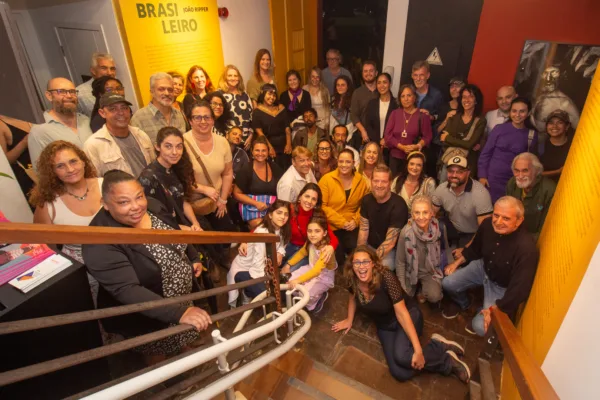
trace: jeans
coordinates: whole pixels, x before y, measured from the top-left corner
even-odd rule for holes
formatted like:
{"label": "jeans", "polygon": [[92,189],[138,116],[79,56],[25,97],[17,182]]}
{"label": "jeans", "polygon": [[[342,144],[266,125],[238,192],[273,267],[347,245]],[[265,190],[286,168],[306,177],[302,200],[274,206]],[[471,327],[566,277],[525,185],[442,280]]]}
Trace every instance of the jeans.
{"label": "jeans", "polygon": [[[282,260],[281,266],[285,265],[293,256],[293,255],[303,247],[288,242],[285,249],[286,253],[284,258]],[[293,272],[303,266],[308,264],[308,257],[305,257],[296,264],[291,266],[290,272]]]}
{"label": "jeans", "polygon": [[[387,253],[389,254],[385,255],[381,261],[382,264],[392,271],[395,271],[396,266],[395,265],[396,251],[396,247],[395,246]],[[378,250],[370,246],[369,247],[375,251]]]}
{"label": "jeans", "polygon": [[[413,369],[411,365],[414,349],[410,340],[402,327],[395,319],[390,326],[382,327],[377,327],[377,333],[382,345],[384,353],[390,372],[394,378],[401,382],[412,378],[419,371]],[[422,347],[425,363],[424,370],[432,372],[440,373],[444,375],[449,375],[451,371],[451,366],[450,357],[445,351],[443,344],[437,341],[431,341]],[[423,327],[423,318],[420,310],[416,306],[408,310],[418,336],[422,335]]]}
{"label": "jeans", "polygon": [[352,252],[356,247],[358,237],[358,233],[359,229],[355,227],[355,229],[351,231],[347,231],[343,229],[337,229],[334,233],[338,239],[339,243],[337,248],[335,251],[335,255],[338,266],[344,266],[346,258],[346,254]]}
{"label": "jeans", "polygon": [[[442,282],[442,287],[459,306],[464,310],[468,308],[470,304],[466,292],[469,288],[483,286],[484,290],[484,294],[483,309],[488,308],[496,303],[497,300],[503,298],[506,289],[491,281],[485,273],[483,266],[483,259],[479,259],[471,262],[463,268],[457,270],[452,274],[444,278]],[[477,334],[481,337],[485,335],[483,315],[479,311],[473,319],[472,325]]]}
{"label": "jeans", "polygon": [[[245,295],[252,299],[253,299],[267,289],[264,283],[261,282],[244,288]],[[253,279],[250,275],[248,271],[243,271],[237,273],[234,278],[236,283],[241,282],[247,281]]]}

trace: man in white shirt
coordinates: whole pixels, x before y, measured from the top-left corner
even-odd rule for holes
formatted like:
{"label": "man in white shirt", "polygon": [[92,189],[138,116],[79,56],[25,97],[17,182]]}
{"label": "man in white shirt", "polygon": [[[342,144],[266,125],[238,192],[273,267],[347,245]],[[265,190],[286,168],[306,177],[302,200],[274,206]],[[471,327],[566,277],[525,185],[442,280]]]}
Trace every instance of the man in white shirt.
{"label": "man in white shirt", "polygon": [[296,202],[300,192],[307,183],[318,183],[311,169],[312,152],[305,147],[301,146],[297,146],[292,153],[292,165],[284,174],[281,178],[277,186],[277,199],[284,200],[292,203]]}
{"label": "man in white shirt", "polygon": [[106,53],[94,53],[92,56],[90,71],[92,78],[78,86],[77,85],[78,95],[78,111],[83,114],[91,118],[96,99],[92,93],[92,84],[94,80],[104,76],[116,77],[116,68],[114,60],[112,56]]}
{"label": "man in white shirt", "polygon": [[496,100],[498,105],[498,109],[489,111],[486,115],[487,126],[481,146],[482,149],[489,134],[496,125],[501,124],[508,121],[511,104],[512,100],[517,97],[516,89],[512,86],[503,86],[498,90]]}

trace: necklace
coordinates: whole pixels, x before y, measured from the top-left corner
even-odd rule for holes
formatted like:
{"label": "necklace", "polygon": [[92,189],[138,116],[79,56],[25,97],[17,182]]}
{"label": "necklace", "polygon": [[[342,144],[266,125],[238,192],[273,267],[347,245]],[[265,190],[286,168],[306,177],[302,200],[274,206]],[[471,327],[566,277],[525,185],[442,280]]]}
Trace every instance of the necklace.
{"label": "necklace", "polygon": [[86,199],[89,192],[89,187],[86,180],[86,192],[81,196],[76,195],[72,193],[67,190],[67,194],[71,195],[73,197],[79,201],[82,201]]}
{"label": "necklace", "polygon": [[401,135],[402,138],[406,138],[407,137],[407,133],[406,129],[408,124],[410,120],[414,114],[414,111],[407,119],[406,114],[406,113],[403,109],[403,115],[405,123],[404,125],[404,129]]}

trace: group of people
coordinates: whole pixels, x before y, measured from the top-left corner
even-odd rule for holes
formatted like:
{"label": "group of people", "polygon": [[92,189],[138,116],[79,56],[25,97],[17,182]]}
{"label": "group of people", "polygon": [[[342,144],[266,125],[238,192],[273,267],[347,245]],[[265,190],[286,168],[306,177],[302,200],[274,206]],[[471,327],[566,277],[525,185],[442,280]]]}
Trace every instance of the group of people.
{"label": "group of people", "polygon": [[[92,79],[77,87],[66,78],[50,79],[45,95],[53,107],[44,114],[45,124],[33,125],[6,117],[0,117],[0,142],[33,208],[35,223],[189,230],[249,231],[279,235],[277,266],[289,286],[305,285],[310,294],[308,311],[320,312],[336,279],[336,269],[341,266],[350,291],[347,318],[332,326],[335,331],[349,331],[357,308],[374,319],[392,375],[406,381],[420,369],[454,375],[466,383],[470,377],[462,347],[436,333],[424,348],[419,341],[424,322],[418,304],[427,302],[449,319],[471,308],[470,287],[484,286],[483,307],[465,328],[483,337],[490,323],[490,308],[496,307],[513,317],[530,292],[537,265],[536,239],[541,230],[573,136],[568,114],[558,109],[548,116],[545,133],[530,128],[531,103],[509,86],[498,89],[498,109],[482,115],[483,100],[480,88],[457,77],[449,81],[447,102],[441,92],[429,84],[430,68],[425,60],[413,64],[411,84],[401,85],[396,97],[391,93],[392,77],[379,71],[374,61],[363,62],[361,85],[356,90],[348,71],[341,67],[341,54],[333,49],[326,53],[327,69],[312,68],[307,86],[295,69],[286,72],[287,88],[279,94],[268,49],[256,53],[254,73],[246,85],[237,67],[228,64],[215,85],[201,65],[192,66],[186,76],[176,72],[157,72],[150,77],[151,102],[133,113],[110,54],[93,54],[91,68]],[[64,245],[62,251],[86,265],[97,307],[135,303],[186,294],[213,286],[205,267],[211,257],[218,258],[223,249],[179,244],[115,245]],[[187,323],[202,331],[211,323],[209,313],[191,302],[104,320],[104,329],[131,337],[174,324]],[[265,276],[266,250],[264,243],[240,244],[227,274],[229,284]],[[138,348],[152,364],[193,344],[199,335],[194,330]],[[262,282],[228,295],[232,307],[255,297],[266,289]]]}

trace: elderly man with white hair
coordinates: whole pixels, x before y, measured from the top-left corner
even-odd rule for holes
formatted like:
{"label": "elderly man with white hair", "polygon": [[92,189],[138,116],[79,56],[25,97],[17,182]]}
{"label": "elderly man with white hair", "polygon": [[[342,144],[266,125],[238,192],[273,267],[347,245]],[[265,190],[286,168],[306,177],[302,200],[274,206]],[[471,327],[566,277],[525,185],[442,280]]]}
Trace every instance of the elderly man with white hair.
{"label": "elderly man with white hair", "polygon": [[526,152],[520,154],[515,157],[512,163],[512,169],[514,177],[510,179],[507,185],[506,194],[522,201],[525,210],[524,215],[524,227],[535,236],[536,241],[541,231],[557,186],[554,181],[542,175],[543,167],[537,156],[531,153]]}
{"label": "elderly man with white hair", "polygon": [[183,114],[177,109],[173,105],[175,99],[173,79],[170,75],[164,72],[157,72],[150,77],[150,92],[152,96],[151,102],[147,106],[140,109],[133,115],[130,125],[140,129],[147,134],[153,143],[155,143],[158,132],[161,128],[169,126],[179,129],[182,133],[186,131],[186,123]]}
{"label": "elderly man with white hair", "polygon": [[483,285],[484,293],[483,307],[467,325],[465,331],[484,337],[491,320],[491,309],[495,307],[514,318],[519,305],[527,300],[535,277],[539,256],[534,239],[530,233],[522,226],[525,210],[521,201],[511,196],[504,196],[496,201],[492,216],[482,222],[472,242],[460,253],[455,253],[456,260],[445,267],[445,277],[442,282],[443,289],[454,301],[447,304],[443,312],[446,318],[456,317],[460,311],[466,311],[471,305],[466,290]]}
{"label": "elderly man with white hair", "polygon": [[78,111],[86,116],[91,118],[96,99],[92,92],[92,84],[94,80],[105,76],[116,77],[116,66],[113,57],[107,53],[94,52],[91,59],[90,69],[91,79],[77,86],[78,104]]}

